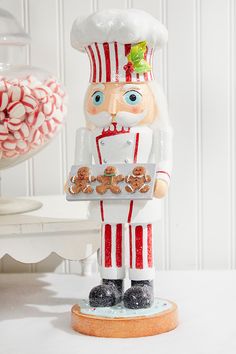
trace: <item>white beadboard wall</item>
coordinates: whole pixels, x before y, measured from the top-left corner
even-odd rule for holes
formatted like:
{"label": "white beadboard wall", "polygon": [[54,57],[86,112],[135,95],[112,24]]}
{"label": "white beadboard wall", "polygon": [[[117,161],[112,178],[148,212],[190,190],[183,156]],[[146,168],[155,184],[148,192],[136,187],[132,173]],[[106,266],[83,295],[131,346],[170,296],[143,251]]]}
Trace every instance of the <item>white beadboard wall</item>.
{"label": "white beadboard wall", "polygon": [[[72,23],[76,15],[86,15],[98,9],[136,7],[148,11],[167,25],[169,32],[168,47],[156,57],[155,64],[156,76],[163,85],[168,98],[170,114],[175,134],[174,143],[174,170],[169,198],[165,203],[165,217],[156,234],[157,263],[159,269],[221,269],[236,268],[235,251],[236,246],[235,223],[235,98],[235,12],[235,0],[69,0],[0,0],[0,6],[12,12],[31,35],[32,43],[26,52],[27,63],[45,68],[59,77],[65,83],[70,99],[69,110],[66,127],[50,146],[31,160],[1,173],[0,194],[11,196],[57,194],[62,193],[66,173],[73,161],[76,129],[84,124],[83,109],[83,100],[89,77],[89,65],[87,57],[71,49],[69,36]],[[62,261],[55,255],[36,265],[25,265],[14,261],[7,256],[1,261],[0,270],[5,272],[18,271],[43,271],[76,272],[79,266],[76,262]]]}

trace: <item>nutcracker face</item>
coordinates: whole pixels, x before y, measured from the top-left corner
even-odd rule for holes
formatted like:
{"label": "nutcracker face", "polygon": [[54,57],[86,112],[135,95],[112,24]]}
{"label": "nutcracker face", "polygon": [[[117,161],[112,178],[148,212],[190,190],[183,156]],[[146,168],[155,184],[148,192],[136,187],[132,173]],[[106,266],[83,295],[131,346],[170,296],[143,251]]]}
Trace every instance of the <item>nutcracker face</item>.
{"label": "nutcracker face", "polygon": [[121,125],[121,126],[130,127],[143,124],[151,124],[155,118],[156,114],[156,106],[152,91],[147,83],[100,83],[98,84],[91,84],[88,89],[85,101],[85,113],[90,127],[104,127],[109,126],[113,121]]}

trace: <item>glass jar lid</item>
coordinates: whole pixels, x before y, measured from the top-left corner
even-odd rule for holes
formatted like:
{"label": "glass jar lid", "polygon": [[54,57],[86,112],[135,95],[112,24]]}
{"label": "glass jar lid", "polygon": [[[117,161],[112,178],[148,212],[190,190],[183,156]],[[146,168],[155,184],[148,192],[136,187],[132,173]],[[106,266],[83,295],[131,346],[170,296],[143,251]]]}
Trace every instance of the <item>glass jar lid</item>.
{"label": "glass jar lid", "polygon": [[6,10],[0,9],[0,45],[25,45],[29,43],[30,43],[30,37],[12,14]]}

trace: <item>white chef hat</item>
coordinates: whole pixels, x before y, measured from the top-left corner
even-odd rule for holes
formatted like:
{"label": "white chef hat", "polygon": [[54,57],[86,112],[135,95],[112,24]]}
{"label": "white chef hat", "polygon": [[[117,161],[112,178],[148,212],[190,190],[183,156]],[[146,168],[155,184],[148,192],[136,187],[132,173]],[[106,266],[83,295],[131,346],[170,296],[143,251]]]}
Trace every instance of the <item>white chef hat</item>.
{"label": "white chef hat", "polygon": [[75,20],[71,31],[71,42],[72,46],[80,51],[86,51],[89,57],[91,70],[90,77],[90,82],[96,83],[103,82],[140,82],[153,80],[152,64],[154,51],[157,48],[161,48],[167,41],[167,29],[155,18],[146,12],[135,9],[128,9],[124,10],[116,9],[110,9],[97,12],[84,19],[78,18]]}

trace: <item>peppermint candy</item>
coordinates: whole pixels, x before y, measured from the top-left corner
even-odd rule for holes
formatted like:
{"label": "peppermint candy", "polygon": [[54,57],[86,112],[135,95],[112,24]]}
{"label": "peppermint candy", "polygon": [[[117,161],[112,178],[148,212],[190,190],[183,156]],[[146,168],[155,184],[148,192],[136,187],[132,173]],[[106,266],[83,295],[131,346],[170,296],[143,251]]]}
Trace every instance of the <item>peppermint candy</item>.
{"label": "peppermint candy", "polygon": [[31,130],[28,138],[27,141],[31,143],[36,143],[40,140],[41,136],[41,134],[39,130]]}
{"label": "peppermint candy", "polygon": [[7,139],[8,137],[9,132],[7,128],[2,124],[0,124],[0,140],[3,141]]}
{"label": "peppermint candy", "polygon": [[63,112],[59,109],[57,109],[57,111],[56,109],[52,115],[52,119],[53,119],[55,123],[60,124],[63,122],[64,117]]}
{"label": "peppermint candy", "polygon": [[13,138],[15,137],[11,137],[10,134],[6,140],[2,142],[2,149],[6,151],[14,151],[16,147],[16,139]]}
{"label": "peppermint candy", "polygon": [[3,122],[5,120],[6,116],[4,112],[0,111],[0,122]]}
{"label": "peppermint candy", "polygon": [[10,119],[6,124],[9,130],[12,131],[16,131],[20,129],[23,123],[22,123],[21,119],[17,118],[12,118],[14,119]]}
{"label": "peppermint candy", "polygon": [[35,111],[36,110],[38,106],[38,102],[37,101],[34,97],[29,95],[25,95],[22,100],[22,104],[24,105],[25,109],[25,110],[27,113],[31,113]]}
{"label": "peppermint candy", "polygon": [[28,116],[27,121],[29,125],[34,127],[34,129],[36,129],[40,127],[45,120],[45,116],[43,112],[42,111],[38,111],[33,113]]}
{"label": "peppermint candy", "polygon": [[7,106],[9,101],[7,92],[5,91],[0,91],[0,111],[4,111]]}
{"label": "peppermint candy", "polygon": [[25,91],[23,86],[19,86],[11,85],[8,90],[8,93],[9,101],[21,101],[23,98],[25,94]]}
{"label": "peppermint candy", "polygon": [[52,95],[52,90],[48,87],[44,85],[40,85],[42,86],[36,86],[33,91],[36,98],[41,101],[42,100],[47,98],[47,97]]}
{"label": "peppermint candy", "polygon": [[24,78],[7,79],[0,76],[0,159],[12,159],[28,153],[30,151],[41,148],[44,145],[53,137],[63,122],[66,109],[65,105],[66,95],[60,84],[54,78],[50,78],[42,82],[36,76],[29,75]]}
{"label": "peppermint candy", "polygon": [[53,113],[55,109],[55,105],[50,101],[46,102],[48,103],[43,103],[42,106],[42,110],[45,115],[50,117]]}
{"label": "peppermint candy", "polygon": [[18,130],[13,133],[15,138],[15,139],[20,140],[24,140],[29,137],[30,131],[29,127],[28,126],[24,121],[21,125],[21,126]]}
{"label": "peppermint candy", "polygon": [[17,140],[16,145],[16,151],[20,153],[26,153],[24,152],[28,151],[28,149],[29,145],[27,141],[21,140]]}
{"label": "peppermint candy", "polygon": [[25,107],[20,101],[16,101],[9,103],[9,105],[7,107],[7,111],[8,113],[10,118],[19,118],[23,116],[24,116],[25,112],[26,112]]}

